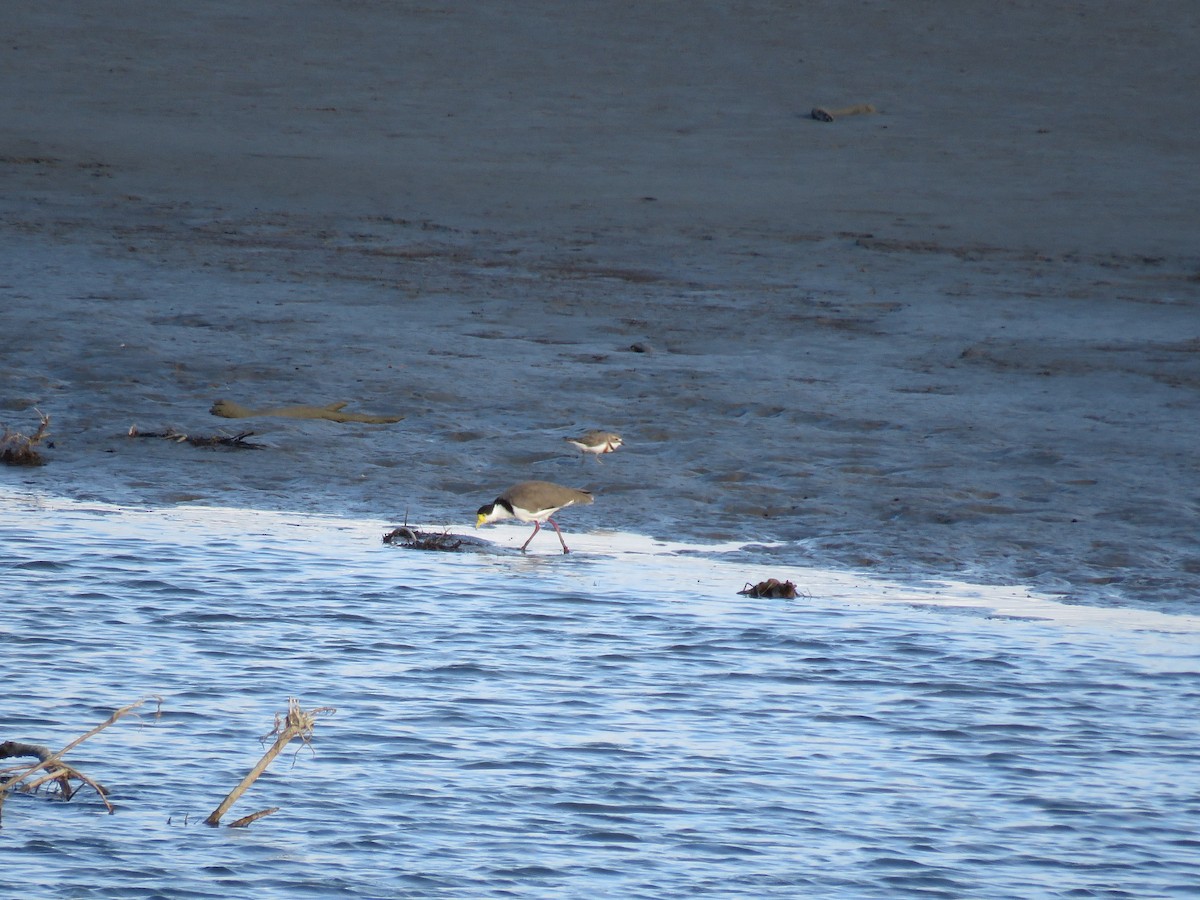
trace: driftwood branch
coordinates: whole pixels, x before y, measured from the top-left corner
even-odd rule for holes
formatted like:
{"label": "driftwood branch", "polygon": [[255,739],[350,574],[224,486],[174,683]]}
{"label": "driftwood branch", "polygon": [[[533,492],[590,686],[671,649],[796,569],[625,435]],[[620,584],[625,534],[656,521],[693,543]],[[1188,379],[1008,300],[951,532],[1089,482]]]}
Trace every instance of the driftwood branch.
{"label": "driftwood branch", "polygon": [[55,755],[47,746],[12,741],[6,741],[0,744],[0,758],[23,757],[34,757],[43,763]]}
{"label": "driftwood branch", "polygon": [[230,823],[228,827],[235,828],[240,828],[247,827],[255,821],[266,816],[277,812],[282,807],[271,807],[256,812],[238,819]]}
{"label": "driftwood branch", "polygon": [[228,418],[244,418],[268,416],[307,419],[325,419],[337,422],[357,422],[373,424],[389,424],[401,421],[404,416],[387,416],[347,412],[343,412],[346,402],[331,403],[324,406],[301,405],[258,409],[251,409],[228,400],[217,400],[209,411],[213,415]]}
{"label": "driftwood branch", "polygon": [[179,443],[186,443],[198,447],[226,447],[238,449],[262,449],[263,445],[248,442],[245,438],[252,437],[255,433],[251,431],[241,432],[235,435],[189,435],[171,428],[164,432],[142,432],[134,423],[126,434],[130,437],[159,438]]}
{"label": "driftwood branch", "polygon": [[[72,785],[72,779],[95,790],[111,814],[114,809],[107,799],[108,789],[63,761],[63,757],[71,750],[144,704],[147,700],[143,699],[117,710],[104,722],[74,740],[56,752],[42,745],[11,741],[0,744],[0,758],[17,757],[34,757],[39,761],[32,765],[21,765],[0,770],[0,775],[10,775],[0,785],[0,810],[7,794],[14,790],[33,792],[43,785],[52,782],[58,784],[63,800],[70,800],[80,788]],[[162,698],[156,698],[160,705]]]}
{"label": "driftwood branch", "polygon": [[[333,707],[321,707],[306,711],[301,709],[298,700],[291,698],[286,715],[276,714],[274,730],[262,739],[275,738],[274,742],[261,759],[205,820],[205,824],[216,826],[220,824],[220,819],[292,740],[299,738],[305,746],[310,744],[316,716],[334,713]],[[274,812],[277,808],[272,808],[242,818],[233,823],[231,827],[244,827],[257,819]]]}
{"label": "driftwood branch", "polygon": [[447,531],[439,533],[427,532],[405,526],[400,526],[383,535],[383,543],[402,547],[408,549],[451,552],[459,550],[466,541],[462,537],[451,534]]}
{"label": "driftwood branch", "polygon": [[10,465],[36,466],[44,464],[44,457],[35,449],[48,434],[49,416],[35,409],[40,418],[40,424],[32,435],[27,436],[20,432],[10,431],[6,425],[0,435],[0,461]]}
{"label": "driftwood branch", "polygon": [[[47,775],[33,782],[26,781],[19,785],[22,790],[32,791],[48,780],[57,781],[63,798],[69,800],[75,791],[69,780],[74,771],[63,765],[53,763],[57,755],[46,746],[13,741],[0,742],[0,759],[7,758],[34,757],[39,761],[35,766],[25,768],[24,773],[9,779],[0,786],[0,809],[4,796],[24,778],[28,778],[40,767],[46,767]],[[12,772],[23,767],[12,767],[1,771]]]}
{"label": "driftwood branch", "polygon": [[407,511],[404,524],[394,528],[382,536],[383,543],[408,549],[451,552],[457,551],[465,546],[477,549],[487,543],[472,536],[453,535],[446,529],[439,533],[423,531],[407,525]]}

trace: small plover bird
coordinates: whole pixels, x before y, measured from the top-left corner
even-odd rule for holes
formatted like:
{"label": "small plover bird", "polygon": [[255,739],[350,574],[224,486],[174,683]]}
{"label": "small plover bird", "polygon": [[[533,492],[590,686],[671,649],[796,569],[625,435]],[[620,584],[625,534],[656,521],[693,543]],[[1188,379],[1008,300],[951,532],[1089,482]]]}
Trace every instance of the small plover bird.
{"label": "small plover bird", "polygon": [[591,430],[579,436],[573,437],[565,437],[564,440],[578,448],[584,454],[593,454],[599,463],[601,455],[613,452],[623,445],[623,439],[615,433],[597,430]]}
{"label": "small plover bird", "polygon": [[570,552],[557,525],[550,517],[567,506],[592,504],[593,500],[591,492],[570,488],[544,481],[526,481],[510,487],[492,502],[480,507],[477,512],[476,527],[507,518],[513,518],[534,524],[534,531],[520,548],[523,553],[544,522],[550,523],[558,535],[564,555]]}

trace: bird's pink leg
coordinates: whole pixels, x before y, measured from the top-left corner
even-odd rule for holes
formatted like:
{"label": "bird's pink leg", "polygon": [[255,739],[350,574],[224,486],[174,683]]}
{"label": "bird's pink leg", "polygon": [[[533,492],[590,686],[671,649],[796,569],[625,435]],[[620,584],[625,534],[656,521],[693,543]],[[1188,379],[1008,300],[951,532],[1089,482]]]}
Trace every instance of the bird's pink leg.
{"label": "bird's pink leg", "polygon": [[548,523],[552,525],[558,536],[563,549],[563,553],[566,554],[570,552],[556,523],[551,519],[547,519]]}
{"label": "bird's pink leg", "polygon": [[521,551],[524,552],[533,538],[540,531],[540,523],[535,520],[534,523],[534,529],[527,541],[521,546]]}

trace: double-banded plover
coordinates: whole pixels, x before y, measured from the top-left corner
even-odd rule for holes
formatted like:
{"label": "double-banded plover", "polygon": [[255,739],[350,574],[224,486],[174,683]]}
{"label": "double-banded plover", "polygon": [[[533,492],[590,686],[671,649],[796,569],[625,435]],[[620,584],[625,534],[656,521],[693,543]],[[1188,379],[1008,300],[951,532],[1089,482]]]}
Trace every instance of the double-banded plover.
{"label": "double-banded plover", "polygon": [[616,433],[597,430],[592,430],[575,437],[565,437],[564,440],[578,448],[582,453],[595,455],[598,463],[601,455],[613,452],[623,445],[623,439]]}

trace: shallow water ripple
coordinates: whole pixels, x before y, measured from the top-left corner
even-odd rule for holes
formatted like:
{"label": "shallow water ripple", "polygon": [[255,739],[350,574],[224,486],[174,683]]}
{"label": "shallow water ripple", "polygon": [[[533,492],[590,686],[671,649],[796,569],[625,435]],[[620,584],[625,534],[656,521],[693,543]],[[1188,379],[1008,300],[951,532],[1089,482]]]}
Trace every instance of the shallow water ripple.
{"label": "shallow water ripple", "polygon": [[[866,581],[856,602],[824,599],[815,580],[805,601],[763,601],[736,597],[746,573],[727,561],[676,554],[416,554],[381,546],[382,526],[261,514],[118,510],[8,501],[3,526],[0,737],[61,746],[134,698],[162,695],[162,715],[122,720],[72,753],[74,764],[114,789],[115,816],[85,795],[68,804],[16,794],[4,805],[0,852],[6,880],[27,897],[554,897],[803,896],[844,897],[1193,896],[1200,881],[1200,664],[1194,632],[1153,639],[1146,630],[964,613],[958,609],[882,601]],[[338,711],[318,722],[313,748],[282,755],[233,812],[279,805],[283,810],[247,829],[208,829],[199,822],[262,754],[258,741],[290,696]]]}

